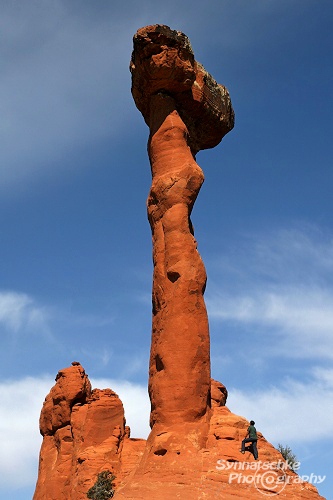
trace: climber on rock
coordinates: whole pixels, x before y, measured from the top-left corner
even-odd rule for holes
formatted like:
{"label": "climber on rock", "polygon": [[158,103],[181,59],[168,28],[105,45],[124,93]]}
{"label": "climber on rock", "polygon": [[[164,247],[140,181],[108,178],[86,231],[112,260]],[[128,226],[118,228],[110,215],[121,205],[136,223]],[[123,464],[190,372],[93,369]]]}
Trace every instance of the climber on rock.
{"label": "climber on rock", "polygon": [[[255,459],[256,460],[258,459],[257,442],[258,438],[257,433],[255,426],[255,421],[251,420],[245,437],[242,442],[241,450],[240,450],[244,455],[245,451],[250,451],[252,452]],[[245,443],[251,443],[250,446],[249,446],[245,448]]]}

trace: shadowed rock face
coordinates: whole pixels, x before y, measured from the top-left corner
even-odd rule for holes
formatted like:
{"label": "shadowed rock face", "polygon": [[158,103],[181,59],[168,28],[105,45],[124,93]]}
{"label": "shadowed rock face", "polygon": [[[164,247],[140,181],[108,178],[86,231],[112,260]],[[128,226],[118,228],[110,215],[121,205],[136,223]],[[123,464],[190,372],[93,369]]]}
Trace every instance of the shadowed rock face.
{"label": "shadowed rock face", "polygon": [[214,147],[220,142],[224,135],[234,127],[234,115],[228,91],[223,85],[217,84],[211,75],[195,59],[189,40],[185,34],[172,30],[166,26],[156,25],[145,27],[139,30],[134,37],[134,48],[130,65],[132,76],[132,95],[148,126],[152,129],[151,113],[155,111],[155,107],[150,98],[159,93],[166,94],[174,98],[178,114],[186,126],[188,134],[187,139],[189,145],[194,155],[200,150]]}
{"label": "shadowed rock face", "polygon": [[155,25],[139,29],[134,38],[134,47],[130,68],[132,75],[132,93],[137,107],[141,111],[150,130],[148,150],[152,173],[152,184],[147,203],[149,221],[152,229],[154,270],[153,283],[153,320],[149,380],[149,391],[151,402],[151,425],[153,430],[150,440],[155,436],[155,446],[167,449],[173,439],[172,435],[160,445],[156,435],[167,430],[174,434],[191,434],[191,445],[202,449],[207,437],[210,414],[210,350],[208,320],[203,296],[206,283],[206,272],[197,248],[190,217],[192,209],[204,179],[203,173],[195,160],[194,154],[199,150],[215,146],[233,126],[234,118],[228,91],[214,80],[195,59],[188,38],[182,33],[172,30],[166,26]]}

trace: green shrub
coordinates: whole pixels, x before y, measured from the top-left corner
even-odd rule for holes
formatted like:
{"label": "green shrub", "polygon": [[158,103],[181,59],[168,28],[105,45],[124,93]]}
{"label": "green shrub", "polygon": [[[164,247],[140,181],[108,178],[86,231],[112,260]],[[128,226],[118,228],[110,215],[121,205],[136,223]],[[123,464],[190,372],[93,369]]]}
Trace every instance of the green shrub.
{"label": "green shrub", "polygon": [[87,498],[94,500],[108,500],[114,496],[114,491],[112,481],[114,481],[115,477],[110,471],[106,470],[98,474],[97,479],[94,485],[88,490],[87,494]]}
{"label": "green shrub", "polygon": [[296,455],[294,454],[289,446],[283,446],[283,445],[279,443],[277,449],[279,450],[283,457],[287,462],[290,468],[290,469],[294,471],[297,467],[299,463],[297,460]]}

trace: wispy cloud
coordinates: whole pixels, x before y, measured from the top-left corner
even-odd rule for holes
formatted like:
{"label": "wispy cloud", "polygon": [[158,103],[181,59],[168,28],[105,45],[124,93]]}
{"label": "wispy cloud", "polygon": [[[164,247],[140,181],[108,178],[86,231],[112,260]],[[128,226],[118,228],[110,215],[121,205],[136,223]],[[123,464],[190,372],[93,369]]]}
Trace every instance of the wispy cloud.
{"label": "wispy cloud", "polygon": [[[249,398],[249,393],[238,389],[229,388],[228,406],[233,412],[244,416],[249,419],[253,419],[258,422],[258,427],[267,439],[276,444],[280,442],[296,443],[301,442],[306,438],[307,442],[325,439],[332,434],[333,428],[332,420],[329,416],[333,413],[333,371],[319,368],[315,368],[309,375],[306,382],[301,382],[288,378],[278,385],[270,384],[265,390],[253,389]],[[308,430],[310,422],[315,422],[310,434]]]}
{"label": "wispy cloud", "polygon": [[253,333],[263,334],[267,332],[278,341],[274,348],[275,355],[279,355],[283,352],[285,356],[311,357],[315,356],[333,358],[333,313],[332,309],[333,297],[333,292],[319,289],[305,289],[301,287],[286,288],[282,287],[275,291],[265,290],[254,290],[247,295],[239,295],[232,297],[225,295],[221,295],[209,301],[209,310],[212,317],[225,322],[237,323],[250,328]]}
{"label": "wispy cloud", "polygon": [[0,294],[0,326],[2,325],[6,331],[12,334],[18,334],[21,332],[27,332],[37,334],[41,334],[48,337],[51,335],[49,325],[49,314],[47,310],[35,302],[33,298],[23,293],[5,291],[1,291]]}
{"label": "wispy cloud", "polygon": [[83,354],[86,359],[91,360],[91,363],[95,365],[100,366],[106,367],[109,363],[110,360],[114,354],[113,350],[110,348],[102,347],[99,349],[94,348],[91,346],[90,350],[86,349],[81,349],[81,353]]}
{"label": "wispy cloud", "polygon": [[52,377],[43,376],[38,378],[28,377],[18,380],[8,380],[0,383],[0,438],[1,442],[0,453],[0,466],[2,473],[0,477],[0,487],[6,488],[11,482],[14,488],[33,485],[37,477],[37,467],[41,438],[38,427],[40,411],[45,397],[54,383]]}
{"label": "wispy cloud", "polygon": [[237,243],[233,241],[232,248],[225,247],[223,255],[217,255],[213,263],[215,271],[227,277],[233,277],[234,287],[253,287],[253,281],[265,281],[269,284],[288,284],[299,283],[304,285],[328,283],[332,286],[333,276],[333,234],[324,228],[299,222],[288,227],[257,233],[251,233],[240,235]]}
{"label": "wispy cloud", "polygon": [[256,238],[249,242],[250,246],[249,251],[250,263],[253,264],[253,271],[263,277],[269,278],[279,283],[284,282],[296,282],[307,285],[314,284],[329,283],[332,287],[333,273],[333,235],[324,229],[313,225],[303,224],[298,224],[293,227],[281,229]]}
{"label": "wispy cloud", "polygon": [[222,257],[222,265],[215,264],[221,275],[224,286],[223,291],[215,285],[213,292],[206,299],[211,318],[229,324],[245,326],[254,334],[260,335],[264,332],[270,332],[271,338],[277,337],[280,341],[275,343],[271,352],[280,355],[303,357],[333,357],[333,241],[332,237],[313,228],[297,229],[280,231],[265,238],[262,236],[243,239],[243,246],[237,255]]}

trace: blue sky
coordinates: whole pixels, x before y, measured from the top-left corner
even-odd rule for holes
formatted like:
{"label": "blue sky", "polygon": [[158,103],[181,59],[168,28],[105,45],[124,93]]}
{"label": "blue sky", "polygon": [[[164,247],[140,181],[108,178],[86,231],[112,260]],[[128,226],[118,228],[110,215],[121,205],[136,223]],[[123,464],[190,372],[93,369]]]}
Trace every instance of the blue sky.
{"label": "blue sky", "polygon": [[229,390],[229,409],[257,422],[257,427],[272,444],[289,444],[302,464],[301,474],[327,475],[318,492],[332,499],[333,477],[329,465],[333,402],[333,328],[332,93],[333,5],[331,0],[291,0],[148,1],[59,0],[23,2],[3,1],[0,22],[2,60],[0,137],[0,345],[0,499],[25,500],[32,496],[36,479],[39,447],[38,415],[58,370],[77,360],[83,364],[95,387],[112,387],[124,401],[127,421],[135,438],[148,435],[149,404],[146,392],[151,320],[151,239],[145,204],[150,185],[150,170],[146,150],[148,130],[131,97],[129,65],[134,32],[147,24],[164,24],[188,34],[197,60],[221,83],[229,89],[236,115],[236,126],[216,149],[199,152],[197,160],[207,176],[192,215],[198,247],[209,275],[205,297],[210,321],[213,377],[223,382]]}

